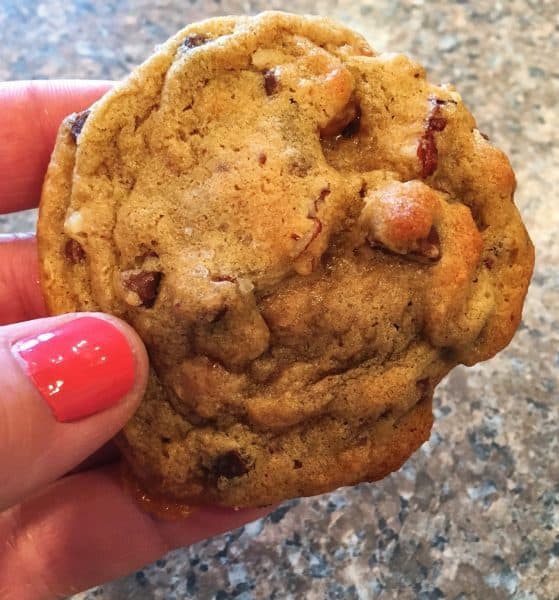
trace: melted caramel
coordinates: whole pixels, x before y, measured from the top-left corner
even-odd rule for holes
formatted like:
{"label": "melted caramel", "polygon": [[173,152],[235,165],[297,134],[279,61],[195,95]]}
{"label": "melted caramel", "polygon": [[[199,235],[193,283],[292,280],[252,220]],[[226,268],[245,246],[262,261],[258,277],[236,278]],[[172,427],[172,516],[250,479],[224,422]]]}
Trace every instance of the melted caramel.
{"label": "melted caramel", "polygon": [[192,515],[198,508],[173,499],[146,492],[123,461],[121,470],[124,487],[127,493],[132,497],[142,510],[160,519],[172,521],[183,519]]}

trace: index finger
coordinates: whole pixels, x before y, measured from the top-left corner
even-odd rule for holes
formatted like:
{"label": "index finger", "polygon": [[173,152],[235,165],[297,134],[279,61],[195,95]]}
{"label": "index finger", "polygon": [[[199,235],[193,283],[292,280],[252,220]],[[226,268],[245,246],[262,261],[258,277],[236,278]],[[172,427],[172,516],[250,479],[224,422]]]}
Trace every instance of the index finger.
{"label": "index finger", "polygon": [[0,214],[31,208],[38,205],[42,184],[59,125],[64,117],[73,112],[81,111],[88,107],[108,90],[113,84],[107,81],[57,80],[59,81],[38,81],[0,82]]}

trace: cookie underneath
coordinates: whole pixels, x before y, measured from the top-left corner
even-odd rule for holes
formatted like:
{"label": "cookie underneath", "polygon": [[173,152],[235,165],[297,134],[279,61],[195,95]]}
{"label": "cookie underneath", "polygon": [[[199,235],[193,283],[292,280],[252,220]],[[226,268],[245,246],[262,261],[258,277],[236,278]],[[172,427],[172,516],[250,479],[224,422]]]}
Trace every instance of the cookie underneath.
{"label": "cookie underneath", "polygon": [[68,117],[61,126],[44,186],[38,228],[44,294],[51,312],[99,310],[115,314],[133,325],[146,343],[152,364],[148,390],[135,416],[118,436],[118,443],[141,488],[171,501],[254,507],[381,478],[397,468],[430,436],[432,390],[457,363],[471,365],[492,356],[509,342],[518,324],[533,265],[533,249],[512,199],[515,181],[508,159],[477,130],[475,121],[453,87],[428,84],[422,67],[404,56],[375,53],[363,38],[332,20],[270,12],[258,16],[214,19],[190,25],[157,49],[155,54],[86,112]]}

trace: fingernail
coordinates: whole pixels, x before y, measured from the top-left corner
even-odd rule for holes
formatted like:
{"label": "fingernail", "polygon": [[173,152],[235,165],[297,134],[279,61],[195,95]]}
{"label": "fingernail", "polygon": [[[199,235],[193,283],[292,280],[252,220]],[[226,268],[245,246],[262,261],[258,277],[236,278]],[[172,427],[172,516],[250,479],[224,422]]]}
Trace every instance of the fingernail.
{"label": "fingernail", "polygon": [[96,317],[80,317],[29,337],[18,340],[12,347],[12,351],[47,403],[58,421],[65,422],[77,420],[100,412],[116,404],[133,386],[135,375],[135,363],[131,349],[124,334],[110,322]]}

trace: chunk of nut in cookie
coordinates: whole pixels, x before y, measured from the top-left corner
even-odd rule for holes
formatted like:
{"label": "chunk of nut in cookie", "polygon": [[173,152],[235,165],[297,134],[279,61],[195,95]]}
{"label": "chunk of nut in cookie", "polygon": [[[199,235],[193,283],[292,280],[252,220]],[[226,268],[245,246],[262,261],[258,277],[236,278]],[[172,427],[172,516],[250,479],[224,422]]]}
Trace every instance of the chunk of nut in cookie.
{"label": "chunk of nut in cookie", "polygon": [[324,127],[320,130],[321,138],[349,139],[355,136],[359,132],[361,124],[361,118],[362,114],[360,106],[356,98],[352,97],[346,106]]}
{"label": "chunk of nut in cookie", "polygon": [[405,183],[395,182],[383,188],[369,192],[364,199],[365,203],[359,219],[360,226],[364,232],[366,240],[374,247],[379,246],[397,254],[423,257],[434,261],[440,257],[440,244],[436,230],[436,221],[439,210],[439,199],[436,192],[422,182],[414,180]]}
{"label": "chunk of nut in cookie", "polygon": [[83,231],[84,227],[84,221],[83,214],[79,211],[71,211],[67,216],[64,223],[64,233],[70,237],[75,236],[79,234]]}
{"label": "chunk of nut in cookie", "polygon": [[268,96],[275,94],[282,90],[289,90],[290,100],[300,106],[311,108],[318,117],[318,131],[341,131],[355,120],[358,108],[350,102],[354,92],[354,80],[352,74],[337,57],[322,49],[317,47],[308,40],[301,38],[295,38],[292,53],[261,51],[253,54],[252,61],[255,67],[261,70],[264,76],[265,91]]}

